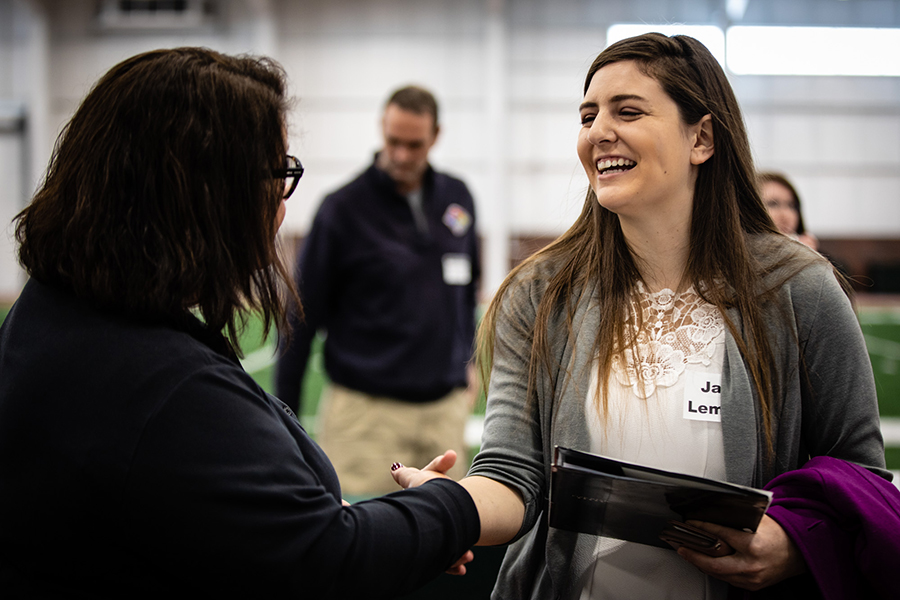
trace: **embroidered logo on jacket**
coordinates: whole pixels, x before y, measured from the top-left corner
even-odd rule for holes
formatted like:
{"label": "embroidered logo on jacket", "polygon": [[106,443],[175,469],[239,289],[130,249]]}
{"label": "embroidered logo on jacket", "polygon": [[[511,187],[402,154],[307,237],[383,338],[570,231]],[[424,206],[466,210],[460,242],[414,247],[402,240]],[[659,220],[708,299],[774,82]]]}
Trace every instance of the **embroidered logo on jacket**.
{"label": "embroidered logo on jacket", "polygon": [[472,223],[472,215],[461,206],[455,203],[451,203],[447,208],[442,218],[442,222],[446,225],[455,236],[460,237],[466,234]]}

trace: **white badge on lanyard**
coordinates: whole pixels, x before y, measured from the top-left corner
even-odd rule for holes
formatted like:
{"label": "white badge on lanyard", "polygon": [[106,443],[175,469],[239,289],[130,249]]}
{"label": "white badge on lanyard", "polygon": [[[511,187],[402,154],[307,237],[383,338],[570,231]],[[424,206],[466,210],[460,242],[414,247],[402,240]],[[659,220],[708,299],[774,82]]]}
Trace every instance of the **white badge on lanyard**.
{"label": "white badge on lanyard", "polygon": [[721,422],[721,386],[722,378],[721,374],[711,373],[686,372],[685,377],[683,419],[716,422]]}
{"label": "white badge on lanyard", "polygon": [[472,270],[471,261],[468,255],[464,254],[459,254],[449,253],[443,255],[442,259],[443,277],[444,282],[448,285],[468,285],[472,280]]}

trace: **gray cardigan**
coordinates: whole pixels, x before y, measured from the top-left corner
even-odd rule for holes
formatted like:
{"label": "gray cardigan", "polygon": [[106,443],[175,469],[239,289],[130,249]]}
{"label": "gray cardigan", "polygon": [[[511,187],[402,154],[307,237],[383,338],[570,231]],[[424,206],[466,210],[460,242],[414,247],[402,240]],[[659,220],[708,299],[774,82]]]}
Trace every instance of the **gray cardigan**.
{"label": "gray cardigan", "polygon": [[[773,423],[774,461],[765,459],[765,439],[752,378],[733,337],[726,332],[722,403],[722,421],[727,479],[734,483],[761,487],[778,474],[801,467],[810,456],[827,455],[861,464],[887,477],[873,375],[866,348],[853,308],[834,276],[830,265],[818,255],[807,254],[800,244],[771,236],[749,240],[761,260],[772,262],[776,256],[797,253],[791,265],[805,264],[776,290],[774,300],[763,306],[767,321],[774,324],[770,338],[775,356]],[[591,352],[598,325],[597,293],[577,305],[573,322],[574,339],[569,339],[562,309],[554,316],[549,328],[554,355],[561,358],[559,370],[551,376],[559,381],[554,397],[546,373],[538,378],[535,402],[526,403],[527,369],[535,312],[555,265],[543,261],[522,272],[505,297],[497,323],[494,355],[482,447],[468,474],[490,477],[520,492],[526,506],[523,526],[508,550],[492,597],[496,599],[577,598],[593,560],[595,537],[548,528],[546,510],[553,448],[558,445],[589,451],[590,441],[584,413],[584,398],[590,382]],[[788,275],[787,266],[771,271],[763,282],[773,286]],[[740,329],[740,315],[732,309],[727,314]],[[799,367],[801,358],[807,368],[804,376]]]}

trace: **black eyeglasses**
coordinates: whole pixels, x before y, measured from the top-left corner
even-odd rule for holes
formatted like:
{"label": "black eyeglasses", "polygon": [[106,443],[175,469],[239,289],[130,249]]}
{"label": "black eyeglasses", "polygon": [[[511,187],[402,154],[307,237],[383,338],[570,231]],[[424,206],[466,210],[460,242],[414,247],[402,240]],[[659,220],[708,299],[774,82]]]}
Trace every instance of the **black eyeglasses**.
{"label": "black eyeglasses", "polygon": [[286,168],[282,169],[273,169],[272,176],[277,179],[284,179],[284,188],[283,199],[288,199],[296,189],[298,183],[304,172],[304,168],[299,160],[295,156],[286,155]]}

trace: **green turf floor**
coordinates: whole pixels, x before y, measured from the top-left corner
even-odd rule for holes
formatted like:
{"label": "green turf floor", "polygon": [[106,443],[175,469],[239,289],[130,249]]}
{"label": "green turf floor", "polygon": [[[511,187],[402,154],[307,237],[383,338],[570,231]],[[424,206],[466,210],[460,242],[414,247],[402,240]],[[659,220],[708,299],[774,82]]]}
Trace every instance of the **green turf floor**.
{"label": "green turf floor", "polygon": [[900,311],[889,312],[879,310],[861,312],[861,325],[866,341],[874,371],[881,415],[900,418]]}

